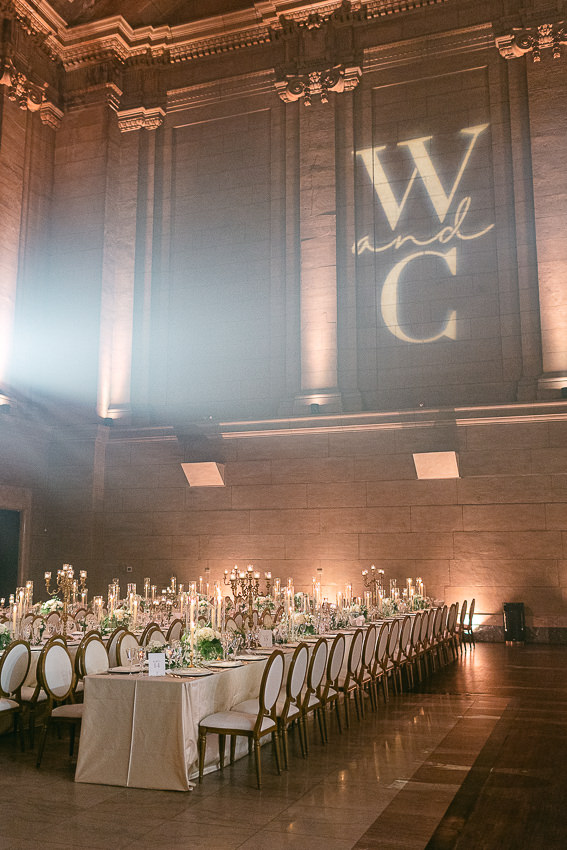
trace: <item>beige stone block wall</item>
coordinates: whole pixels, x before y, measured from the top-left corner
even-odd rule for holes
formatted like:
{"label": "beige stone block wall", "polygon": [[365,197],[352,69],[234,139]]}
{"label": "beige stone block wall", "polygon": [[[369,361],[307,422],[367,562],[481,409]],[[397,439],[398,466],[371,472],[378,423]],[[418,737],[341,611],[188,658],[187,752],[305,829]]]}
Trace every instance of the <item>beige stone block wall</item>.
{"label": "beige stone block wall", "polygon": [[[57,500],[50,551],[62,560],[75,560],[77,569],[88,564],[92,592],[103,592],[113,576],[141,583],[146,575],[158,586],[175,574],[180,581],[198,580],[207,568],[210,582],[222,579],[224,570],[252,563],[262,574],[268,570],[285,581],[291,576],[298,590],[309,590],[313,578],[321,568],[324,593],[331,599],[350,582],[356,595],[363,593],[361,571],[374,564],[402,586],[408,576],[423,579],[428,595],[450,602],[476,598],[476,624],[502,625],[502,602],[524,601],[528,627],[567,629],[567,473],[469,474],[457,480],[421,481],[414,479],[383,480],[389,461],[390,438],[381,443],[375,432],[353,432],[353,445],[349,447],[347,431],[336,442],[321,434],[307,440],[290,435],[226,441],[216,445],[219,452],[226,451],[226,487],[189,488],[179,464],[191,453],[174,439],[143,441],[143,428],[136,440],[118,439],[119,430],[110,434],[105,453],[104,497],[101,503],[96,496],[97,469],[81,485],[80,476],[95,456],[88,439],[59,441],[51,453],[52,496]],[[516,445],[516,424],[502,424],[491,433],[473,434],[472,426],[458,430],[464,455],[470,441]],[[552,448],[549,443],[557,440],[557,429],[534,423],[535,451]],[[354,459],[361,465],[370,458],[365,480],[337,480]],[[281,483],[282,455],[290,458],[296,476],[303,467],[305,481]],[[519,453],[530,453],[529,431],[522,425],[518,430]],[[401,458],[408,469],[413,463],[410,452],[394,454],[393,471]],[[261,447],[262,459],[251,461],[251,443]],[[412,428],[417,444],[424,443],[424,428]],[[45,563],[37,559],[38,581]],[[164,473],[175,486],[163,487]],[[400,431],[400,443],[411,440]],[[331,446],[340,448],[344,454],[332,453]],[[91,509],[84,507],[90,492]]]}

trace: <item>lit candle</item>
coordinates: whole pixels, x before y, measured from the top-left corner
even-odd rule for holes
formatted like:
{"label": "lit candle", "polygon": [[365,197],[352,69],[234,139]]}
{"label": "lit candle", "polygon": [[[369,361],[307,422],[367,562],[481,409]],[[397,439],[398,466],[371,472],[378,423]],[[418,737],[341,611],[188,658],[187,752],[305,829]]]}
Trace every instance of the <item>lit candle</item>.
{"label": "lit candle", "polygon": [[137,598],[134,598],[132,604],[132,629],[135,630],[137,625],[138,609],[138,602]]}
{"label": "lit candle", "polygon": [[149,577],[144,578],[144,593],[145,601],[148,602],[149,600],[150,587],[151,581]]}
{"label": "lit candle", "polygon": [[157,589],[157,586],[156,585],[152,585],[151,588],[151,599],[152,603],[154,603]]}
{"label": "lit candle", "polygon": [[337,608],[342,611],[343,605],[343,595],[340,591],[338,592],[337,593]]}

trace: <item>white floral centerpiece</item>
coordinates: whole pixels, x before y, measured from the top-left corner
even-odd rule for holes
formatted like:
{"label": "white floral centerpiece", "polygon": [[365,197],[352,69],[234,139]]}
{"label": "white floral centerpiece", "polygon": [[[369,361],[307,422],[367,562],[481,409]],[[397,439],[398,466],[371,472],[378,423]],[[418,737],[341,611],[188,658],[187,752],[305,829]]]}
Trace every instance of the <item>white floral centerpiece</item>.
{"label": "white floral centerpiece", "polygon": [[0,622],[0,650],[4,649],[8,646],[11,641],[11,635],[10,630],[8,625]]}
{"label": "white floral centerpiece", "polygon": [[56,595],[46,601],[41,603],[40,610],[41,615],[45,617],[52,613],[56,611],[62,611],[64,607],[63,601],[61,601]]}
{"label": "white floral centerpiece", "polygon": [[[194,630],[194,646],[200,656],[204,660],[213,660],[222,657],[222,647],[220,639],[220,633],[208,626],[199,627]],[[188,659],[190,652],[190,645],[191,641],[190,634],[184,633],[181,638],[181,642],[184,656]]]}
{"label": "white floral centerpiece", "polygon": [[103,634],[109,634],[117,628],[122,627],[128,629],[130,625],[131,613],[128,609],[120,607],[119,608],[115,608],[111,615],[107,615],[102,618],[100,624],[100,629]]}

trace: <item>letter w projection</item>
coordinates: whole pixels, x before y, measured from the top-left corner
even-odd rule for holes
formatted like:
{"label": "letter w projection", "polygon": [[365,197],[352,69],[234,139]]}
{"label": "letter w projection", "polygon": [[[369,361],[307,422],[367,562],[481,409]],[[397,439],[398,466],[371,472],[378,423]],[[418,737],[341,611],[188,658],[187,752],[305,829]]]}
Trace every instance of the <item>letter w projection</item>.
{"label": "letter w projection", "polygon": [[358,153],[372,182],[377,196],[380,201],[392,231],[395,231],[417,177],[420,176],[440,223],[444,222],[471,156],[478,138],[489,124],[483,124],[472,127],[461,129],[460,134],[469,137],[469,143],[449,193],[446,193],[430,155],[427,144],[434,137],[428,136],[397,143],[399,147],[407,147],[415,164],[401,201],[397,200],[393,192],[379,155],[386,149],[385,145],[377,147],[373,150],[367,149]]}

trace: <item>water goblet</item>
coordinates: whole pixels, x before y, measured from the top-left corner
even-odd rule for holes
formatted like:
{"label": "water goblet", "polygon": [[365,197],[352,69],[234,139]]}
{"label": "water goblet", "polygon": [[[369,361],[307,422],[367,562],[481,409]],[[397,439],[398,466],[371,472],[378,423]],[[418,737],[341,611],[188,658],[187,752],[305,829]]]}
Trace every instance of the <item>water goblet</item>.
{"label": "water goblet", "polygon": [[133,663],[135,658],[137,658],[138,652],[138,648],[129,646],[126,649],[126,656],[128,660],[129,664],[129,676],[131,676],[133,672]]}
{"label": "water goblet", "polygon": [[137,656],[138,662],[140,666],[139,677],[143,677],[143,668],[146,654],[145,647],[138,647],[135,651]]}

